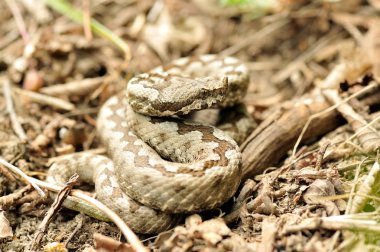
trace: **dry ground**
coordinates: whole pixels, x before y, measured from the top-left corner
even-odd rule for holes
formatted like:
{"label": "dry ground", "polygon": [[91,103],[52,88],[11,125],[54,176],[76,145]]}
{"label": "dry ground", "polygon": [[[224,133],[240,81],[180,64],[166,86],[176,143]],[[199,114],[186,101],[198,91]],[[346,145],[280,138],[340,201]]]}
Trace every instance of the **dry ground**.
{"label": "dry ground", "polygon": [[[123,88],[130,77],[179,57],[209,53],[235,56],[247,62],[252,77],[245,102],[251,115],[260,125],[242,146],[244,167],[255,167],[248,181],[237,193],[235,202],[231,200],[219,210],[201,214],[204,222],[197,216],[188,217],[185,225],[157,236],[138,236],[150,249],[168,251],[287,251],[380,250],[378,242],[379,230],[377,210],[379,200],[377,196],[378,173],[377,150],[380,142],[376,122],[379,108],[380,53],[379,49],[380,29],[380,2],[376,0],[366,2],[357,0],[337,1],[273,1],[273,6],[260,9],[247,5],[222,7],[213,1],[155,1],[149,0],[137,1],[79,0],[72,3],[87,17],[93,17],[118,35],[128,46],[133,58],[128,59],[128,51],[123,51],[110,41],[91,32],[86,17],[83,25],[79,24],[49,8],[41,1],[36,1],[30,6],[26,0],[0,2],[2,13],[0,21],[0,157],[18,167],[28,175],[44,180],[48,168],[55,157],[76,152],[91,150],[103,152],[94,131],[97,110],[106,99]],[[24,251],[31,243],[38,227],[50,205],[50,200],[42,199],[16,175],[0,164],[0,251]],[[120,232],[115,225],[93,219],[66,209],[61,209],[48,228],[38,249],[54,242],[63,242],[69,251],[91,251],[93,244],[93,233],[98,233],[124,241]],[[300,134],[312,114],[316,114],[305,134]],[[300,135],[303,141],[293,154],[292,149]],[[327,107],[344,103],[337,110]],[[9,100],[14,106],[14,112],[9,112]],[[331,91],[319,93],[321,87]],[[21,131],[14,122],[21,124]],[[357,184],[357,192],[351,188]],[[46,95],[35,97],[35,93]]]}

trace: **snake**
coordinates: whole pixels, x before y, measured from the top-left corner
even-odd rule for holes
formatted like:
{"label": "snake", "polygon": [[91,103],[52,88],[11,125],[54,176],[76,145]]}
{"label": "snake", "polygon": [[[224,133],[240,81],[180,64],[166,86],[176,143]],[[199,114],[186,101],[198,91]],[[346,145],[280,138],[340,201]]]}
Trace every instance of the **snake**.
{"label": "snake", "polygon": [[[168,230],[179,222],[184,214],[199,212],[218,208],[235,194],[242,179],[241,154],[237,141],[241,142],[245,137],[236,136],[242,134],[246,136],[250,131],[249,127],[253,125],[252,120],[241,107],[249,82],[249,75],[246,65],[235,57],[221,57],[217,55],[203,55],[177,59],[164,66],[157,67],[148,72],[139,74],[129,80],[126,89],[108,99],[101,107],[97,120],[97,132],[100,140],[107,150],[107,156],[91,154],[76,154],[60,159],[49,168],[47,175],[47,182],[62,185],[76,172],[82,182],[95,184],[96,198],[119,215],[134,232],[152,234]],[[72,197],[68,197],[64,202],[64,206],[84,213],[101,220],[108,220],[100,211]],[[220,112],[222,124],[217,127],[205,121],[194,119],[196,114],[203,112],[209,120],[212,111],[227,110],[240,110],[237,116],[227,116],[228,112]],[[231,127],[241,133],[232,133]]]}

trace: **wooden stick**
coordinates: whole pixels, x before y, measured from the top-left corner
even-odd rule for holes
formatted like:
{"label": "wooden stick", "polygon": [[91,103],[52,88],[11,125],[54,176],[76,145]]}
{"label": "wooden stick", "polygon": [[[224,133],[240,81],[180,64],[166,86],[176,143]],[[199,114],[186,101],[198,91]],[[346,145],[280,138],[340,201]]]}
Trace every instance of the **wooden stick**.
{"label": "wooden stick", "polygon": [[[297,148],[299,143],[309,141],[318,137],[334,129],[342,123],[338,113],[335,108],[340,105],[331,106],[321,93],[314,93],[293,101],[291,108],[281,108],[277,114],[263,122],[248,138],[241,146],[242,156],[242,166],[244,179],[251,178],[263,172],[269,167],[274,165],[282,159],[293,146]],[[358,92],[343,100],[343,102],[347,102],[350,98],[360,96],[367,91],[373,89],[374,85],[369,85]],[[373,100],[374,104],[380,103],[380,100]]]}

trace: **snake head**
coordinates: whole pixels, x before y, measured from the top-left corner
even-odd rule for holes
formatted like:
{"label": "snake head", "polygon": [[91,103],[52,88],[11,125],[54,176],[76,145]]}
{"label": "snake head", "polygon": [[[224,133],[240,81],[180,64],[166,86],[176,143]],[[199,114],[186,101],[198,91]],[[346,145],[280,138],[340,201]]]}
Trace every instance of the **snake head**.
{"label": "snake head", "polygon": [[229,86],[227,76],[221,79],[214,77],[202,77],[192,78],[185,76],[171,74],[157,73],[141,74],[131,79],[128,84],[127,90],[128,100],[133,110],[141,114],[152,116],[162,116],[185,115],[191,112],[207,108],[213,107],[217,104],[223,102]]}

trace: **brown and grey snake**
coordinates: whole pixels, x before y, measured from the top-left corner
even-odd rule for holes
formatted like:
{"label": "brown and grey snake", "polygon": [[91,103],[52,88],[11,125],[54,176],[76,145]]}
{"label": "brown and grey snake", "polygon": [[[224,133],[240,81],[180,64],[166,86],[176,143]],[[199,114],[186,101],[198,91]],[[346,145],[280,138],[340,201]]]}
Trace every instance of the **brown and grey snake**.
{"label": "brown and grey snake", "polygon": [[[138,75],[130,80],[125,94],[112,97],[102,106],[97,119],[97,131],[103,145],[107,148],[109,157],[90,154],[75,155],[63,159],[52,165],[48,173],[48,182],[62,185],[73,173],[78,173],[82,181],[95,183],[96,198],[120,215],[136,233],[156,233],[168,229],[177,223],[183,213],[197,212],[217,208],[234,195],[241,181],[241,155],[238,145],[232,137],[241,142],[244,138],[240,134],[247,135],[252,122],[249,117],[237,116],[235,122],[226,122],[221,126],[226,132],[207,123],[190,120],[194,111],[210,108],[225,108],[232,107],[241,102],[246,92],[249,80],[246,66],[236,59],[231,57],[221,58],[215,55],[204,55],[199,57],[183,58],[174,61],[168,66],[156,68],[149,72]],[[71,198],[64,202],[67,207],[84,212],[99,219],[104,219],[102,215],[93,208]],[[232,133],[231,128],[238,129],[240,133]]]}

